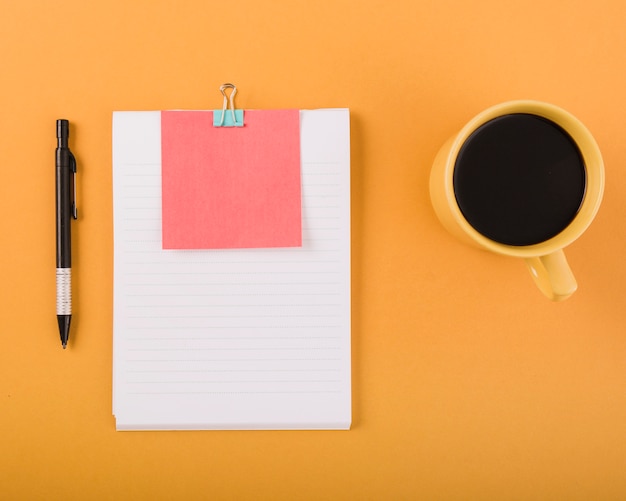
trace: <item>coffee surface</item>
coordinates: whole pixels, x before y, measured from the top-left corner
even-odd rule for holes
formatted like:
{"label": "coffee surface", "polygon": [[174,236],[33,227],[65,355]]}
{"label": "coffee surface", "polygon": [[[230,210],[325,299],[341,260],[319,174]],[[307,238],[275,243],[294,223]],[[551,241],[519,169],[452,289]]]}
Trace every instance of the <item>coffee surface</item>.
{"label": "coffee surface", "polygon": [[556,124],[539,116],[528,114],[510,114],[491,120],[480,127],[466,140],[457,157],[453,176],[454,190],[458,205],[470,225],[485,236],[500,243],[517,246],[531,245],[547,240],[561,232],[575,218],[584,197],[586,181],[584,161],[577,146],[569,134]]}

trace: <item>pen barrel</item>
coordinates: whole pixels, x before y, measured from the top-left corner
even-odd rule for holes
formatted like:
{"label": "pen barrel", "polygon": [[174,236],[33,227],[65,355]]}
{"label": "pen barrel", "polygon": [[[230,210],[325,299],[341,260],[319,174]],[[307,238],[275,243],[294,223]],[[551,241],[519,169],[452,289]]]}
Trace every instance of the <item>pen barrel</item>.
{"label": "pen barrel", "polygon": [[56,262],[57,268],[69,268],[71,265],[71,230],[70,223],[72,210],[71,209],[71,185],[70,150],[67,148],[57,148],[56,151],[56,252]]}

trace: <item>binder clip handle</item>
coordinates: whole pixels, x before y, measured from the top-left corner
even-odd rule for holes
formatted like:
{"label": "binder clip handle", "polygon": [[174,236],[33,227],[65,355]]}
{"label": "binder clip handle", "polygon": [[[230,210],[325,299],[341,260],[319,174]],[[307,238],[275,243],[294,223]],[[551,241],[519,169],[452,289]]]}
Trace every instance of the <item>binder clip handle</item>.
{"label": "binder clip handle", "polygon": [[[223,104],[221,113],[221,117],[219,121],[214,120],[214,126],[243,126],[243,110],[235,110],[234,99],[237,89],[235,85],[230,83],[226,83],[220,86],[220,91],[223,96]],[[228,109],[232,118],[232,122],[225,117]],[[231,90],[230,94],[228,94],[227,90]]]}

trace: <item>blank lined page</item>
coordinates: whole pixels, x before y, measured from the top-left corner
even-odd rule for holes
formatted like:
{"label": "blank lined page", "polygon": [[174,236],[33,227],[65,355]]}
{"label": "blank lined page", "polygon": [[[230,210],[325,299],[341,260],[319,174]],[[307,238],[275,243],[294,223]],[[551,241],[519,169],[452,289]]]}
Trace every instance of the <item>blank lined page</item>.
{"label": "blank lined page", "polygon": [[349,111],[345,109],[301,111],[302,247],[292,248],[207,250],[162,250],[161,233],[161,112],[115,112],[113,116],[114,291],[113,406],[117,430],[217,429],[349,429],[351,419],[350,308],[350,174]]}

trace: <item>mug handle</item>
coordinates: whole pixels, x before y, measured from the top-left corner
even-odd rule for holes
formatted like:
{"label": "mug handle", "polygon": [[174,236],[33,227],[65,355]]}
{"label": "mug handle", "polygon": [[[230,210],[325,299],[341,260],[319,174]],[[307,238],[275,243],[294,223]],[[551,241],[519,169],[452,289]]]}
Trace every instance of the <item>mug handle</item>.
{"label": "mug handle", "polygon": [[577,290],[577,282],[568,264],[563,250],[560,249],[547,255],[529,258],[525,260],[528,268],[536,284],[543,293],[550,299],[554,301],[560,301],[566,299]]}

